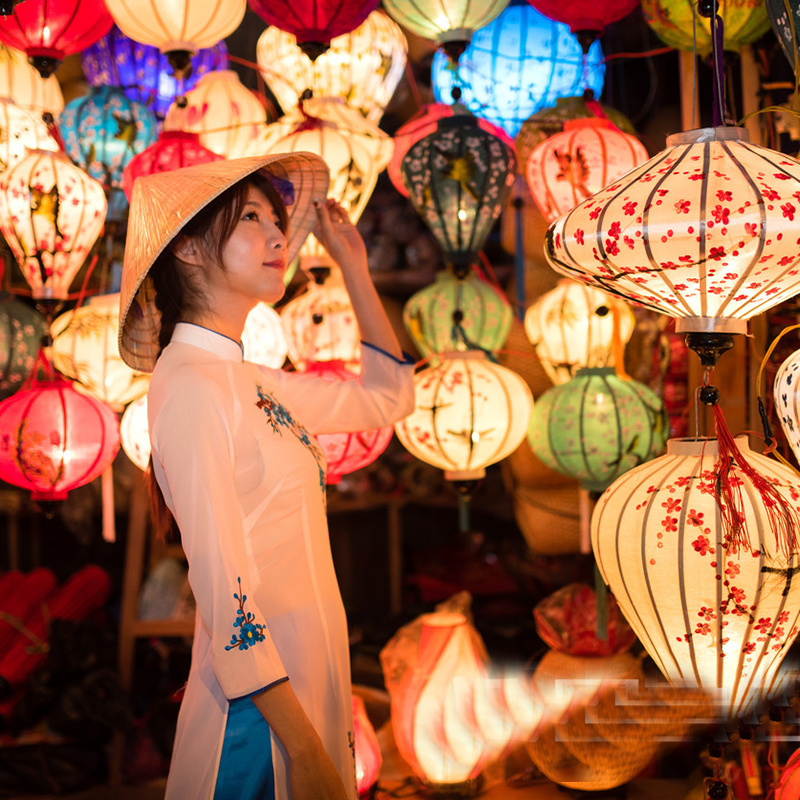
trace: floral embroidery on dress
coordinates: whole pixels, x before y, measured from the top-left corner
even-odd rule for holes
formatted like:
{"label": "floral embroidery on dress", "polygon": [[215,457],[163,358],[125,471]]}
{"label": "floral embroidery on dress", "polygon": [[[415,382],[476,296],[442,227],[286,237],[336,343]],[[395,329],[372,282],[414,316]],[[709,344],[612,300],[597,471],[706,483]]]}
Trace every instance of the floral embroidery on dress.
{"label": "floral embroidery on dress", "polygon": [[233,626],[239,629],[239,635],[232,635],[229,645],[224,646],[227,652],[234,649],[247,650],[256,643],[265,640],[264,625],[255,622],[254,614],[245,611],[244,606],[247,596],[243,594],[241,586],[241,577],[237,578],[240,593],[234,593],[233,597],[240,603]]}

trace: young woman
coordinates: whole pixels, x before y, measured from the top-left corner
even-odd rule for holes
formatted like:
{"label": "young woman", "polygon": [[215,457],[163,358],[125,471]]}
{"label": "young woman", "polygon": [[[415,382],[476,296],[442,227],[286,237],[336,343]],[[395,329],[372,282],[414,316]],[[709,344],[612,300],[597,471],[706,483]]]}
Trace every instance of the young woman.
{"label": "young woman", "polygon": [[[413,410],[412,366],[406,362],[369,277],[364,243],[340,205],[326,197],[329,176],[323,161],[312,154],[298,153],[213,163],[140,178],[134,185],[121,291],[120,353],[130,367],[153,372],[148,400],[153,472],[165,505],[180,529],[197,610],[191,670],[181,709],[167,788],[167,800],[256,800],[356,800],[347,625],[331,558],[325,513],[325,462],[313,434],[383,427]],[[275,302],[283,295],[283,274],[312,227],[342,271],[363,337],[362,379],[338,384],[245,362],[240,342],[246,315],[258,301]]]}

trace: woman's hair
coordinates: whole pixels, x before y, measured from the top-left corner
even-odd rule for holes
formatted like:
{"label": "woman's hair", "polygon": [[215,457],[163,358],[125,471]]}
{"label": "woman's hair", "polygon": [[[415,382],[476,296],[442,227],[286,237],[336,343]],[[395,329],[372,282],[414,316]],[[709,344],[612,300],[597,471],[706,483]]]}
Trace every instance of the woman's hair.
{"label": "woman's hair", "polygon": [[[278,227],[286,234],[288,225],[288,213],[282,197],[270,179],[261,172],[256,172],[238,182],[217,197],[187,223],[173,241],[177,242],[180,238],[189,237],[204,257],[208,268],[225,269],[222,257],[224,246],[232,236],[252,187],[261,191],[273,206],[278,218]],[[155,290],[155,303],[160,315],[161,326],[159,337],[160,352],[169,344],[176,324],[185,313],[203,309],[205,298],[190,270],[182,266],[170,245],[158,257],[149,271]],[[158,535],[164,538],[177,534],[175,521],[165,503],[163,495],[154,475],[151,455],[147,476],[152,520]]]}

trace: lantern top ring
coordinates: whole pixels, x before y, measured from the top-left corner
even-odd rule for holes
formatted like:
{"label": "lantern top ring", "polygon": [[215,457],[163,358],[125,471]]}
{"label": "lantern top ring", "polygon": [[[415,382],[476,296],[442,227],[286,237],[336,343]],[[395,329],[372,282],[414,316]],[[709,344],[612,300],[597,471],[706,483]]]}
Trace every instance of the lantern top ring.
{"label": "lantern top ring", "polygon": [[[707,456],[711,458],[716,458],[718,453],[718,439],[710,437],[702,437],[698,438],[689,437],[670,439],[667,442],[667,455],[678,456]],[[748,446],[748,439],[747,435],[738,435],[734,437],[737,444],[740,448]]]}
{"label": "lantern top ring", "polygon": [[675,329],[676,333],[705,332],[710,332],[734,334],[747,334],[747,320],[734,318],[714,317],[680,317],[676,319]]}
{"label": "lantern top ring", "polygon": [[667,137],[666,142],[667,147],[682,145],[698,144],[715,141],[740,141],[749,143],[750,139],[748,129],[735,126],[720,126],[701,128],[675,133]]}

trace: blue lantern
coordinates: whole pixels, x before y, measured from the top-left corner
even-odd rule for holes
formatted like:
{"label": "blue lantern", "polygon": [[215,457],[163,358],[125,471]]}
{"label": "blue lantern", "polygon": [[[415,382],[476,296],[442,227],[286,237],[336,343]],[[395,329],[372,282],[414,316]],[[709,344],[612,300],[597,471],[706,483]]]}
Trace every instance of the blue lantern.
{"label": "blue lantern", "polygon": [[605,72],[604,57],[598,41],[593,42],[585,58],[581,46],[566,24],[556,22],[544,16],[524,0],[515,0],[491,23],[475,32],[457,67],[440,51],[434,55],[432,81],[436,102],[452,103],[452,89],[461,89],[460,100],[471,112],[500,126],[513,138],[527,119],[540,109],[555,105],[557,99],[581,94],[589,87],[598,98],[603,90]]}
{"label": "blue lantern", "polygon": [[209,48],[199,49],[191,58],[191,71],[188,77],[178,80],[173,75],[173,69],[166,56],[155,47],[139,43],[129,38],[115,25],[108,34],[82,52],[81,61],[86,78],[91,86],[120,86],[130,99],[147,105],[159,120],[163,119],[176,96],[184,94],[194,87],[201,76],[209,72],[228,68],[228,52],[224,40]]}

